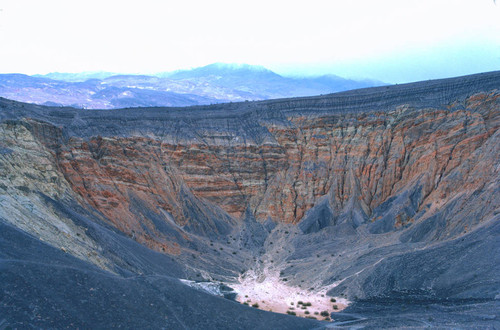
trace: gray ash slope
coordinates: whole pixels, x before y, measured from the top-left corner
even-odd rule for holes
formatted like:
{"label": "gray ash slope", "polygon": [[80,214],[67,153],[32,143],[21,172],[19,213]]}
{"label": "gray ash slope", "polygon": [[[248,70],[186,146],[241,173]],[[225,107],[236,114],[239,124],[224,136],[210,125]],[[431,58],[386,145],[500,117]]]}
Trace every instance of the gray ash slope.
{"label": "gray ash slope", "polygon": [[[500,71],[456,78],[358,90],[324,96],[182,108],[153,108],[109,110],[87,110],[39,106],[0,99],[0,119],[4,135],[0,144],[0,168],[5,174],[0,182],[0,260],[1,274],[0,327],[110,327],[117,326],[163,328],[310,328],[335,326],[384,327],[499,327],[500,267],[500,183],[500,164],[498,115],[500,111],[498,100],[476,109],[471,107],[469,98],[480,93],[497,96],[500,89]],[[355,192],[346,204],[331,192],[317,200],[297,225],[257,221],[249,207],[241,219],[235,219],[215,204],[196,196],[188,189],[182,190],[183,207],[191,222],[181,230],[179,224],[162,220],[134,195],[129,207],[146,216],[181,246],[179,256],[151,251],[106,221],[106,217],[71,190],[67,174],[55,174],[60,168],[48,166],[37,172],[41,160],[54,158],[74,138],[89,141],[96,137],[152,137],[166,143],[197,144],[230,148],[243,142],[256,146],[277,145],[269,127],[293,127],[295,118],[323,118],[335,115],[349,126],[356,126],[363,116],[397,112],[406,109],[402,120],[419,123],[417,117],[434,109],[444,112],[469,115],[461,131],[465,138],[454,144],[466,145],[479,136],[487,136],[469,158],[462,160],[466,169],[487,165],[481,175],[487,181],[478,189],[455,187],[456,194],[429,216],[423,179],[414,180],[368,212],[359,203],[359,179],[352,175],[341,188]],[[298,286],[304,283],[313,289],[336,284],[327,294],[353,301],[346,311],[333,315],[334,324],[260,311],[189,288],[176,279],[184,278],[232,281],[247,270],[260,270],[266,267],[278,269],[290,285]],[[460,170],[438,173],[434,189],[447,180],[462,180]],[[475,127],[467,125],[471,118],[481,118],[478,134],[469,136]],[[414,220],[396,228],[396,218],[401,215]],[[444,120],[436,125],[445,130],[454,126]],[[449,156],[436,148],[436,158]],[[43,154],[36,154],[36,148],[43,148]],[[202,218],[212,223],[202,225]]]}
{"label": "gray ash slope", "polygon": [[[120,276],[107,273],[96,267],[82,261],[48,245],[0,220],[0,288],[2,295],[0,302],[0,325],[1,329],[14,328],[113,328],[117,327],[134,329],[142,328],[189,329],[252,329],[256,328],[269,329],[287,328],[292,329],[306,329],[318,327],[317,321],[302,319],[295,319],[283,315],[252,309],[220,297],[215,297],[188,287],[175,278],[176,272],[158,256],[146,257],[140,265],[142,270],[158,268],[160,263],[162,270],[161,275],[157,274],[134,276],[130,274]],[[118,253],[132,253],[127,259],[133,261],[144,247],[123,245]]]}

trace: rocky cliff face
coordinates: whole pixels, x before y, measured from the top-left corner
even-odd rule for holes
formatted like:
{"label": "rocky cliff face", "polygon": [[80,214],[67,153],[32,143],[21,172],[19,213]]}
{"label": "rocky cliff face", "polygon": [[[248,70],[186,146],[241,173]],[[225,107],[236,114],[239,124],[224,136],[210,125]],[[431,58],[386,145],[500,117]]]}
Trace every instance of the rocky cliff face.
{"label": "rocky cliff face", "polygon": [[[31,123],[32,129],[53,153],[58,167],[74,192],[90,206],[103,214],[114,226],[152,248],[162,251],[178,251],[161,231],[162,223],[173,225],[170,235],[183,235],[174,227],[185,226],[199,229],[199,233],[227,233],[227,225],[233,225],[249,210],[259,222],[270,219],[276,222],[297,223],[322,199],[328,199],[332,224],[343,220],[343,213],[356,214],[349,219],[354,227],[369,222],[371,231],[381,233],[407,226],[415,221],[414,216],[426,217],[457,196],[472,193],[494,179],[495,153],[489,149],[495,148],[496,132],[499,126],[499,94],[495,92],[474,94],[464,100],[464,109],[428,108],[419,110],[404,104],[391,111],[354,114],[323,114],[315,117],[289,116],[286,123],[262,123],[269,136],[262,143],[248,142],[222,131],[203,135],[199,141],[164,142],[162,136],[150,136],[70,138],[63,142],[60,130],[49,131],[50,139],[45,138],[39,123]],[[229,215],[218,214],[217,208],[224,210]],[[470,227],[474,223],[464,223],[463,228]],[[384,214],[387,208],[392,209],[389,215]],[[214,218],[223,218],[215,224]]]}
{"label": "rocky cliff face", "polygon": [[[500,204],[500,72],[445,80],[354,91],[319,97],[241,103],[188,108],[127,109],[110,111],[85,111],[66,108],[49,108],[0,100],[0,170],[1,218],[14,225],[79,258],[112,272],[143,272],[141,264],[129,264],[117,247],[104,247],[102,237],[89,230],[88,223],[95,223],[158,252],[180,264],[184,276],[199,276],[206,279],[231,279],[246,271],[273,270],[286,274],[288,283],[297,287],[306,282],[313,288],[335,285],[332,293],[361,298],[372,298],[415,289],[431,294],[447,295],[446,277],[450,269],[464,267],[458,251],[449,267],[429,276],[428,284],[415,286],[418,270],[408,271],[412,266],[400,261],[412,257],[416,263],[426,262],[426,257],[412,251],[425,251],[439,260],[441,253],[463,238],[494,252],[494,238],[481,240],[478,230],[498,231],[497,221]],[[499,293],[490,287],[499,281],[494,275],[496,265],[485,260],[476,267],[483,267],[491,285],[477,285],[449,295],[455,297],[493,298]],[[384,270],[390,269],[391,279],[399,284],[392,286],[381,280]],[[466,255],[467,243],[456,244]]]}

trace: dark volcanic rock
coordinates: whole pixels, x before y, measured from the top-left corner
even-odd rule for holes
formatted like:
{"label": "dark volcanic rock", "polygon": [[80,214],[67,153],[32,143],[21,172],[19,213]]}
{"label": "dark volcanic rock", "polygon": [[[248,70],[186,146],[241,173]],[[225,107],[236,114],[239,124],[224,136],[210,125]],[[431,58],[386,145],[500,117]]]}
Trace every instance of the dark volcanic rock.
{"label": "dark volcanic rock", "polygon": [[390,255],[385,258],[380,259],[370,272],[362,273],[355,277],[350,277],[330,292],[334,296],[347,291],[352,290],[349,294],[361,298],[391,298],[422,299],[445,300],[478,299],[493,300],[497,298],[500,285],[500,230],[500,216],[497,216],[482,227],[471,233],[452,240],[446,241],[427,248],[396,255]]}
{"label": "dark volcanic rock", "polygon": [[185,285],[176,279],[166,275],[119,276],[110,274],[45,244],[6,224],[0,218],[0,289],[2,293],[0,304],[0,325],[4,328],[103,328],[124,327],[128,328],[209,329],[252,329],[256,327],[264,329],[310,329],[318,326],[317,322],[248,308],[237,303],[201,292]]}
{"label": "dark volcanic rock", "polygon": [[414,300],[407,301],[385,299],[367,300],[359,302],[339,313],[332,314],[333,328],[366,328],[370,329],[393,328],[447,328],[494,329],[499,328],[498,311],[500,305],[499,301],[483,301],[479,300],[463,301],[450,301],[446,302],[429,300],[425,301]]}

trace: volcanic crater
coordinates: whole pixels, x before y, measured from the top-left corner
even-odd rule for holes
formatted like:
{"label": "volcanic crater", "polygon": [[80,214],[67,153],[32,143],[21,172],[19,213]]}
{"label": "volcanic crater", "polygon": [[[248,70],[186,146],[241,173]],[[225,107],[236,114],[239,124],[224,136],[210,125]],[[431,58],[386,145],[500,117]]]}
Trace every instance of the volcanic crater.
{"label": "volcanic crater", "polygon": [[406,327],[439,326],[498,326],[500,201],[500,71],[470,76],[357,90],[321,96],[176,108],[135,108],[112,110],[90,110],[32,105],[0,98],[0,285],[3,295],[0,301],[0,327],[111,327],[125,324],[129,327],[164,328],[313,328],[328,326]]}

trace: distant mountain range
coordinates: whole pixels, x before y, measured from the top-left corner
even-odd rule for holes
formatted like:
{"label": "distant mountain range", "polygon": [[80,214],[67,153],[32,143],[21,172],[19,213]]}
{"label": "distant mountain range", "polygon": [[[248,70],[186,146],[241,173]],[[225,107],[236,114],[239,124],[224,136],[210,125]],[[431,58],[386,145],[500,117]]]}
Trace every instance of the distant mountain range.
{"label": "distant mountain range", "polygon": [[259,100],[324,94],[360,88],[385,85],[381,82],[370,80],[350,80],[333,75],[299,78],[284,77],[261,66],[216,63],[189,70],[159,73],[154,75],[121,75],[109,72],[51,73],[44,75],[0,74],[0,96],[19,101],[46,105],[69,106],[90,109],[107,109],[129,107],[156,106],[186,106],[250,100]]}

